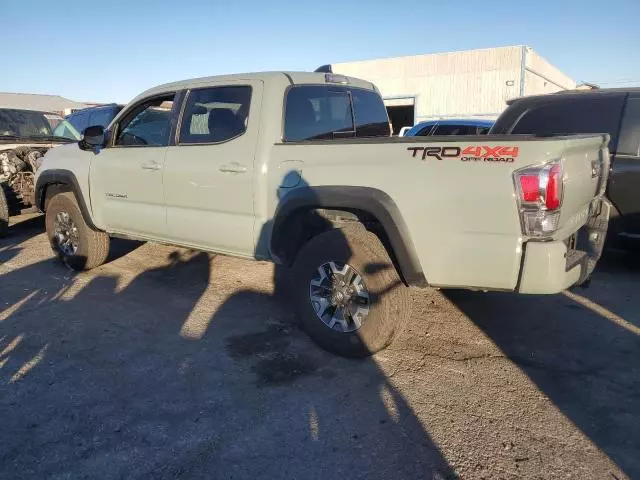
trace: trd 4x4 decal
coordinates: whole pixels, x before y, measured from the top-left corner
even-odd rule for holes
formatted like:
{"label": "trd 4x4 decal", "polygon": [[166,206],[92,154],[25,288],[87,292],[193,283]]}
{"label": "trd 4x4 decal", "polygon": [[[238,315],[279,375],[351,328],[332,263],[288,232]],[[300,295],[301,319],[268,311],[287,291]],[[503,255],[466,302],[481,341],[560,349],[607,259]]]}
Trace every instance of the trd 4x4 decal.
{"label": "trd 4x4 decal", "polygon": [[423,161],[428,157],[432,157],[438,160],[442,160],[445,158],[460,158],[461,161],[473,161],[500,162],[513,163],[519,154],[519,147],[503,146],[468,146],[463,149],[459,147],[452,146],[436,147],[426,146],[428,147],[408,147],[407,149],[413,152],[411,157],[416,158],[419,154]]}
{"label": "trd 4x4 decal", "polygon": [[433,157],[438,160],[442,160],[444,158],[458,158],[461,154],[461,149],[458,147],[408,147],[408,151],[413,151],[413,159],[417,156],[418,152],[422,152],[421,157],[423,161],[428,157]]}
{"label": "trd 4x4 decal", "polygon": [[461,160],[466,161],[504,162],[511,163],[515,161],[519,154],[519,147],[499,146],[470,146],[463,149]]}

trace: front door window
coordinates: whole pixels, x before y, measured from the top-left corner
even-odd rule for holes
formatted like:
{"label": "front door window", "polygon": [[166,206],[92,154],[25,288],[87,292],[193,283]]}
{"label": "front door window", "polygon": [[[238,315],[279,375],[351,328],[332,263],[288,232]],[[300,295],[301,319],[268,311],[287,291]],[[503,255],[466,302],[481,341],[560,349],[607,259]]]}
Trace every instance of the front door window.
{"label": "front door window", "polygon": [[120,124],[114,144],[114,146],[123,147],[145,147],[147,146],[156,147],[168,146],[171,130],[171,113],[173,106],[174,94],[169,97],[160,97],[140,105],[129,112]]}

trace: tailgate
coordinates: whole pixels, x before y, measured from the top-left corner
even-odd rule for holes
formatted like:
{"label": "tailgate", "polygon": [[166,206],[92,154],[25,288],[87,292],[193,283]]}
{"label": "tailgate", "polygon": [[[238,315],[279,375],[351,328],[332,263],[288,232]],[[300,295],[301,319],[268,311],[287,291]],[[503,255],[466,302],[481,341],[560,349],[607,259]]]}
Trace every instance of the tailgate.
{"label": "tailgate", "polygon": [[564,184],[561,212],[557,231],[553,235],[553,239],[565,240],[587,223],[591,215],[600,208],[599,201],[604,196],[609,170],[609,153],[608,149],[609,135],[603,134],[596,136],[571,138],[566,136],[562,157]]}
{"label": "tailgate", "polygon": [[[587,282],[595,268],[604,248],[611,206],[605,198],[605,193],[610,167],[610,157],[608,147],[609,135],[602,135],[599,145],[586,144],[585,140],[576,142],[568,138],[564,156],[565,186],[565,195],[557,238],[564,239],[568,249],[565,270],[569,271],[577,265],[581,265],[581,275],[575,285],[580,285]],[[599,146],[597,156],[593,154],[595,146]]]}
{"label": "tailgate", "polygon": [[[592,273],[601,255],[607,231],[610,208],[604,197],[609,168],[608,134],[601,136],[565,138],[561,157],[552,160],[552,168],[545,167],[533,171],[540,171],[540,186],[541,208],[527,208],[526,200],[520,199],[523,224],[531,224],[526,217],[547,219],[536,224],[537,232],[525,230],[530,236],[527,241],[518,291],[525,293],[554,293],[570,286],[584,284]],[[540,234],[540,226],[546,221],[555,227],[551,234]],[[530,173],[526,170],[516,173],[517,182],[522,183],[522,176],[527,177]],[[561,177],[562,190],[554,189]],[[554,173],[556,180],[552,181]]]}

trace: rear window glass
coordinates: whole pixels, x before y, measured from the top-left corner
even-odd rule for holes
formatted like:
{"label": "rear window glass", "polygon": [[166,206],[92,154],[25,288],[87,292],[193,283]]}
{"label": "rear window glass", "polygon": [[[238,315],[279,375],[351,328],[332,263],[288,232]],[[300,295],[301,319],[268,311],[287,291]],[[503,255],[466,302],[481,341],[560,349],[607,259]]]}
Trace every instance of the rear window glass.
{"label": "rear window glass", "polygon": [[89,125],[89,112],[85,111],[81,111],[83,112],[78,112],[74,113],[67,117],[67,119],[72,126],[74,126],[81,134]]}
{"label": "rear window glass", "polygon": [[91,126],[99,125],[105,128],[109,125],[118,112],[118,109],[110,107],[107,108],[99,108],[92,111],[91,110],[90,123]]}
{"label": "rear window glass", "polygon": [[361,137],[388,136],[390,135],[388,114],[385,106],[381,98],[376,92],[362,89],[352,89],[353,106],[355,115],[356,127],[356,136]]}
{"label": "rear window glass", "polygon": [[488,132],[488,128],[469,125],[459,125],[452,124],[448,125],[438,125],[435,131],[434,135],[471,135],[484,134]]}
{"label": "rear window glass", "polygon": [[617,145],[617,134],[621,116],[624,97],[578,98],[572,100],[545,104],[535,107],[527,112],[518,122],[511,133],[516,134],[530,134],[543,135],[593,133],[607,133],[611,136],[610,149],[614,152]]}
{"label": "rear window glass", "polygon": [[434,127],[434,124],[430,123],[429,124],[423,125],[419,124],[411,128],[404,136],[429,136]]}
{"label": "rear window glass", "polygon": [[387,113],[381,98],[375,92],[359,89],[336,86],[298,86],[290,89],[286,96],[284,137],[286,141],[295,141],[351,137],[390,136]]}

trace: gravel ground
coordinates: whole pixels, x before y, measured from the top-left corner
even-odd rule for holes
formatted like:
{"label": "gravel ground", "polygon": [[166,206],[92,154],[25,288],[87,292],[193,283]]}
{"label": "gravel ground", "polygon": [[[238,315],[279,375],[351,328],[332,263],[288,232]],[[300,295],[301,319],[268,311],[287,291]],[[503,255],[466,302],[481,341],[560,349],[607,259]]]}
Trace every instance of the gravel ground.
{"label": "gravel ground", "polygon": [[456,291],[412,290],[413,316],[409,328],[389,349],[366,361],[348,361],[320,351],[293,325],[290,310],[279,298],[272,265],[210,255],[160,245],[115,242],[113,261],[91,272],[76,275],[52,259],[40,217],[16,217],[11,236],[0,243],[0,478],[171,478],[272,479],[549,478],[605,479],[640,478],[640,261],[620,254],[604,260],[589,289],[542,297]]}

